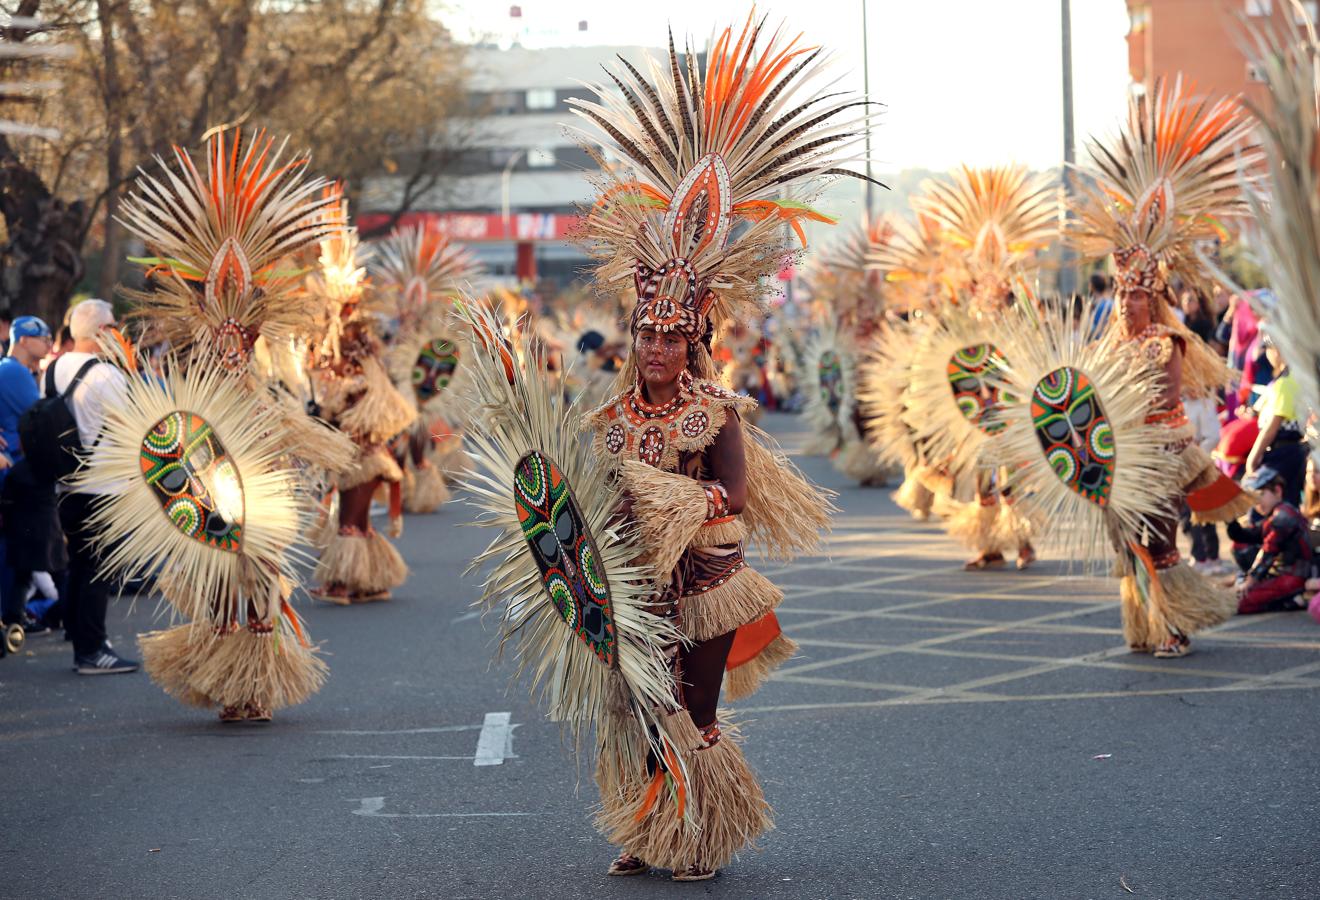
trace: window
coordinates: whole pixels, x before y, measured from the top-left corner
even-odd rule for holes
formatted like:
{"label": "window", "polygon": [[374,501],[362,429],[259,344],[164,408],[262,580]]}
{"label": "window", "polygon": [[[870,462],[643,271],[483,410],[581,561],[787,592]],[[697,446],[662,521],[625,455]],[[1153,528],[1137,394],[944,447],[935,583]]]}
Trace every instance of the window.
{"label": "window", "polygon": [[1272,14],[1272,10],[1273,0],[1245,0],[1245,11],[1248,16],[1257,17],[1264,17]]}
{"label": "window", "polygon": [[1248,81],[1263,83],[1267,81],[1264,66],[1259,63],[1250,61],[1246,64],[1247,74]]}
{"label": "window", "polygon": [[551,88],[534,88],[526,91],[526,106],[528,110],[547,110],[554,109],[556,105],[556,91]]}
{"label": "window", "polygon": [[556,163],[556,156],[553,148],[530,148],[527,153],[527,163],[530,168],[542,168],[553,167]]}
{"label": "window", "polygon": [[1303,26],[1309,24],[1316,24],[1320,16],[1320,3],[1315,0],[1304,0],[1300,4],[1300,9],[1295,6],[1291,6],[1293,20],[1295,25]]}

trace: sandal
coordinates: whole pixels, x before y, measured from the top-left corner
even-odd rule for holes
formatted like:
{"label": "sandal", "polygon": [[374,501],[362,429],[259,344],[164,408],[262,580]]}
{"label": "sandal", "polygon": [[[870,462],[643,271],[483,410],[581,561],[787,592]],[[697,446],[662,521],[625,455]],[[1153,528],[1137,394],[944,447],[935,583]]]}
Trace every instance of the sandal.
{"label": "sandal", "polygon": [[219,714],[219,719],[221,723],[227,724],[245,721],[245,712],[240,706],[234,705],[224,707]]}
{"label": "sandal", "polygon": [[273,715],[271,710],[262,706],[252,702],[247,702],[244,707],[244,714],[246,721],[253,722],[268,722],[272,721]]}
{"label": "sandal", "polygon": [[309,596],[315,599],[324,601],[335,605],[346,606],[352,602],[346,589],[341,586],[330,586],[316,587],[308,590]]}
{"label": "sandal", "polygon": [[984,553],[964,564],[964,571],[975,571],[989,569],[996,569],[1003,568],[1006,564],[1004,556],[1000,553]]}
{"label": "sandal", "polygon": [[1192,653],[1190,639],[1184,635],[1171,635],[1154,648],[1153,657],[1160,659],[1171,659],[1184,657]]}
{"label": "sandal", "polygon": [[620,853],[618,857],[612,862],[606,874],[610,876],[629,876],[645,874],[651,867],[638,857],[629,854],[625,851]]}
{"label": "sandal", "polygon": [[391,592],[388,589],[379,591],[356,593],[349,595],[347,602],[352,603],[367,603],[381,601],[385,601],[391,599]]}
{"label": "sandal", "polygon": [[1019,570],[1026,570],[1037,561],[1037,555],[1033,547],[1029,543],[1020,548],[1016,562],[1016,568]]}
{"label": "sandal", "polygon": [[702,881],[714,878],[719,870],[711,869],[705,869],[695,864],[684,869],[675,871],[672,876],[672,880],[679,882]]}

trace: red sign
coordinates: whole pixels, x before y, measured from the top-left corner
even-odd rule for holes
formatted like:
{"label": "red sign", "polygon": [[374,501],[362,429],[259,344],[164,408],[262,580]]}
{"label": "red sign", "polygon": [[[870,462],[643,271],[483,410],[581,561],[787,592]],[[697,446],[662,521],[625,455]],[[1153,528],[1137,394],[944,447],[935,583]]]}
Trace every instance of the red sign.
{"label": "red sign", "polygon": [[[580,219],[575,216],[551,213],[513,213],[507,218],[497,213],[432,212],[408,212],[400,218],[399,227],[422,225],[440,232],[457,241],[469,243],[505,241],[526,242],[567,240]],[[358,226],[364,232],[389,222],[389,215],[380,213],[367,213],[359,217]]]}

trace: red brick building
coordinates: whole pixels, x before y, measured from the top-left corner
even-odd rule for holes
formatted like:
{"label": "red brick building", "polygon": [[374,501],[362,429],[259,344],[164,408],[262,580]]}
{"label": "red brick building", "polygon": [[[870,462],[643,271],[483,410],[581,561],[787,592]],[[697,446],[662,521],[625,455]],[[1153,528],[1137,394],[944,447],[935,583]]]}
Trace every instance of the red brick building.
{"label": "red brick building", "polygon": [[1158,77],[1170,79],[1181,72],[1185,82],[1194,83],[1197,93],[1218,95],[1243,93],[1256,100],[1264,100],[1264,88],[1249,62],[1244,47],[1247,31],[1244,21],[1260,23],[1271,21],[1278,27],[1305,28],[1305,16],[1315,23],[1320,2],[1310,0],[1300,3],[1301,13],[1290,0],[1126,0],[1130,19],[1128,37],[1129,69],[1134,89],[1139,85],[1149,91]]}

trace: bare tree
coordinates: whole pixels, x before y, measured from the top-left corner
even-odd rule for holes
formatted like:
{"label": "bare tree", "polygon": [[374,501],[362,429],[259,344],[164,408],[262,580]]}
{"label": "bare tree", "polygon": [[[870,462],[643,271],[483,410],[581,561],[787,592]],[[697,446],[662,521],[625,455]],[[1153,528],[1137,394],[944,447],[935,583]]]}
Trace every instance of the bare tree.
{"label": "bare tree", "polygon": [[463,54],[442,24],[432,18],[427,0],[0,0],[0,13],[41,17],[48,27],[38,33],[0,28],[0,40],[59,41],[73,52],[56,67],[62,88],[29,110],[61,133],[56,137],[0,135],[0,212],[4,218],[0,256],[0,304],[58,319],[83,274],[82,258],[86,252],[104,251],[96,290],[109,297],[121,273],[122,230],[115,221],[119,200],[137,171],[176,146],[196,147],[212,127],[263,127],[311,151],[316,171],[346,180],[352,192],[367,176],[387,170],[412,187],[402,193],[395,219],[440,181],[468,136],[456,125],[467,73]]}

